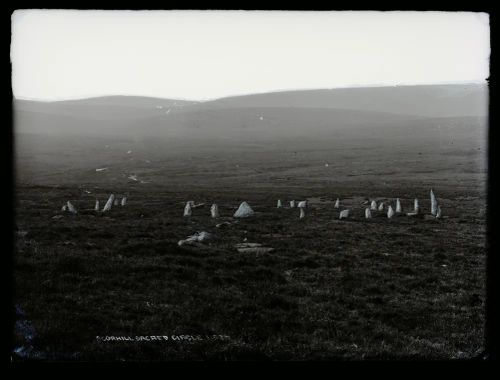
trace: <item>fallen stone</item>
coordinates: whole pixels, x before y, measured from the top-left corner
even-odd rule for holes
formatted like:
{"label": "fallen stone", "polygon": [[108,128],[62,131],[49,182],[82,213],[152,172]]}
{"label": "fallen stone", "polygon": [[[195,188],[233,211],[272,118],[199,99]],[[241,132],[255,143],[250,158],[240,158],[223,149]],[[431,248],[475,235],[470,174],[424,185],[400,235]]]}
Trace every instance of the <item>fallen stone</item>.
{"label": "fallen stone", "polygon": [[251,248],[260,247],[263,245],[259,243],[253,243],[245,242],[243,243],[239,243],[234,246],[237,248]]}
{"label": "fallen stone", "polygon": [[240,243],[235,245],[235,248],[241,253],[257,253],[255,254],[268,253],[274,251],[274,248],[268,247],[263,247],[261,244],[257,243],[251,243],[245,242],[247,243]]}
{"label": "fallen stone", "polygon": [[198,232],[193,235],[188,237],[187,239],[181,240],[178,243],[179,247],[185,244],[194,243],[192,242],[198,243],[202,243],[213,239],[214,237],[213,235],[207,232],[203,231],[198,233]]}

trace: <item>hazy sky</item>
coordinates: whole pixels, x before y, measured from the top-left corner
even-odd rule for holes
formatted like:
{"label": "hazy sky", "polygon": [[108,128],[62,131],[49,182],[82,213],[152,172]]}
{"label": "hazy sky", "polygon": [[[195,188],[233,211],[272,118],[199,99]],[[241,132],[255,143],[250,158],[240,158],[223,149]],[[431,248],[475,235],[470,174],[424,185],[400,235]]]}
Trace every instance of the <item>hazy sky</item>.
{"label": "hazy sky", "polygon": [[483,82],[489,75],[489,15],[484,13],[446,12],[299,12],[237,11],[110,11],[20,10],[13,13],[11,53],[13,93],[16,98],[51,100],[107,95],[135,95],[202,100],[231,95],[293,89],[306,89],[374,85],[419,84],[467,82]]}

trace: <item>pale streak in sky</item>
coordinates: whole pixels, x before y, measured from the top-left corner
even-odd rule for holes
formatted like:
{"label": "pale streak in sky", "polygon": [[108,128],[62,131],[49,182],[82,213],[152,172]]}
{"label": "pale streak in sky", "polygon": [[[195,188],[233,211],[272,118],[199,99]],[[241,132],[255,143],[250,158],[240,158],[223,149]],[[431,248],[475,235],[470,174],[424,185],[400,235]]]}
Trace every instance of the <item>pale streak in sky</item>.
{"label": "pale streak in sky", "polygon": [[135,95],[202,100],[232,95],[282,90],[384,85],[482,82],[489,76],[490,35],[488,14],[463,12],[318,12],[244,11],[81,11],[59,10],[20,10],[13,13],[11,53],[13,94],[18,98],[51,100],[108,95]]}

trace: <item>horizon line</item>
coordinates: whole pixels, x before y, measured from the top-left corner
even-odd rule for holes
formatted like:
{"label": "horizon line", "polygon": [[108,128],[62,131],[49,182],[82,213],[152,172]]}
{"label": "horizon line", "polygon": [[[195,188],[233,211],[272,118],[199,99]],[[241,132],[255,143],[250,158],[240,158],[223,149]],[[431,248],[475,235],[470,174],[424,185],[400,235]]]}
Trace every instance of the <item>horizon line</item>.
{"label": "horizon line", "polygon": [[46,103],[70,101],[85,100],[108,97],[134,97],[149,98],[163,100],[175,100],[201,103],[219,100],[227,98],[269,94],[288,92],[313,91],[344,89],[369,88],[402,87],[433,86],[446,85],[472,85],[489,84],[488,79],[473,81],[454,81],[434,83],[400,84],[378,84],[350,85],[333,87],[317,88],[283,89],[279,89],[260,92],[231,94],[218,97],[196,99],[192,98],[172,97],[161,97],[149,95],[133,94],[110,94],[88,95],[71,98],[54,98],[49,100],[47,99],[23,97],[16,97],[13,93],[13,100],[20,100],[42,102]]}

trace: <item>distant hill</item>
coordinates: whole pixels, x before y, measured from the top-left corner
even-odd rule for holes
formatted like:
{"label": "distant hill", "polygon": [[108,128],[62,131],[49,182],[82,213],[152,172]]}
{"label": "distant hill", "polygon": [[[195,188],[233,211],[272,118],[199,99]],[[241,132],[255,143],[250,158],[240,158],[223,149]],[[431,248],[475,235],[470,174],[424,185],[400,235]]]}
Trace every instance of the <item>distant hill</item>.
{"label": "distant hill", "polygon": [[432,85],[348,88],[277,92],[230,97],[197,104],[196,107],[200,109],[255,107],[282,107],[305,108],[330,108],[369,111],[411,115],[425,117],[487,116],[488,89],[486,84],[465,84],[463,85]]}
{"label": "distant hill", "polygon": [[193,105],[200,102],[186,100],[172,99],[150,97],[117,95],[115,96],[107,96],[70,100],[62,101],[56,103],[65,104],[95,105],[108,106],[119,106],[141,108],[145,108],[150,109],[159,106],[167,107]]}
{"label": "distant hill", "polygon": [[14,100],[14,110],[35,113],[40,113],[90,119],[102,119],[106,120],[110,119],[119,120],[144,118],[163,113],[171,109],[179,109],[183,107],[196,104],[196,102],[171,99],[154,98],[133,96],[108,96],[102,97],[83,99],[49,102],[45,102],[26,100]]}
{"label": "distant hill", "polygon": [[408,86],[357,88],[279,92],[223,98],[211,101],[199,102],[131,96],[113,96],[53,102],[42,102],[22,100],[14,100],[14,119],[15,131],[21,133],[96,134],[111,135],[131,134],[136,136],[181,137],[228,135],[245,139],[257,138],[261,140],[273,136],[305,136],[315,133],[354,127],[369,134],[381,132],[383,128],[409,125],[418,128],[418,120],[437,118],[487,117],[488,89],[486,85],[433,85],[429,86]]}

